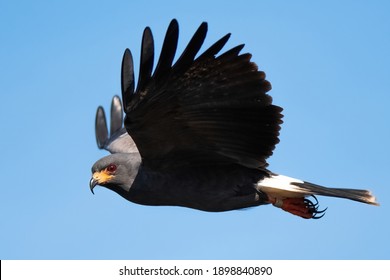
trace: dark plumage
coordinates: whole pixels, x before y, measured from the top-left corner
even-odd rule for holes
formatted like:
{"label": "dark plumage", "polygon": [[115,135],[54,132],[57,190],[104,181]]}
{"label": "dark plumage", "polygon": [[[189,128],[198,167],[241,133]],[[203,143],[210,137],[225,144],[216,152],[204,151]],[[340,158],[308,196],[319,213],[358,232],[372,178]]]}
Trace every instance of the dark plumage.
{"label": "dark plumage", "polygon": [[178,205],[208,211],[223,211],[271,203],[289,212],[305,218],[313,218],[321,216],[317,204],[306,198],[316,194],[347,198],[375,205],[375,199],[368,191],[325,188],[299,180],[275,174],[266,169],[268,165],[266,161],[279,141],[278,136],[282,120],[281,108],[272,104],[272,99],[267,93],[272,86],[265,78],[265,72],[259,71],[256,64],[250,61],[251,57],[249,53],[240,54],[243,44],[218,55],[231,35],[227,34],[197,57],[207,33],[207,23],[202,23],[177,61],[172,66],[178,42],[178,23],[174,19],[169,25],[157,65],[153,73],[154,45],[150,28],[145,29],[142,40],[140,73],[135,91],[133,60],[130,52],[127,48],[123,56],[121,77],[123,105],[125,114],[124,129],[122,125],[122,106],[119,97],[114,97],[111,110],[110,136],[103,108],[98,108],[96,119],[96,134],[98,147],[115,153],[100,160],[92,168],[91,190],[99,183],[133,202],[148,205]]}

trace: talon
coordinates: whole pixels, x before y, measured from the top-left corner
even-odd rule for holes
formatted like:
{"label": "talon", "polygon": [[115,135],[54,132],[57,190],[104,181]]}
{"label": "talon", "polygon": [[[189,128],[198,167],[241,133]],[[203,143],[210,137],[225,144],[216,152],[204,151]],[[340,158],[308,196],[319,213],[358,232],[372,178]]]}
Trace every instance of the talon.
{"label": "talon", "polygon": [[294,215],[296,215],[306,219],[319,219],[323,217],[327,208],[323,210],[318,210],[319,203],[316,197],[313,194],[312,196],[316,202],[314,202],[306,198],[287,198],[282,200],[277,198],[270,200],[274,206],[281,208],[286,211]]}

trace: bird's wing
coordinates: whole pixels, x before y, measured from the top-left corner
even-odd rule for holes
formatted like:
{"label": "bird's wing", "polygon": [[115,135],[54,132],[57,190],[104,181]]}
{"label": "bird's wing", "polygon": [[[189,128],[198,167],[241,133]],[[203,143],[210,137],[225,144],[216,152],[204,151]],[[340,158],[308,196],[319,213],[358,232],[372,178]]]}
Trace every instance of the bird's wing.
{"label": "bird's wing", "polygon": [[124,54],[122,64],[122,94],[126,116],[125,127],[135,142],[145,164],[160,168],[166,168],[189,164],[193,165],[237,163],[252,168],[263,168],[267,166],[266,160],[272,153],[278,139],[282,115],[281,108],[272,104],[272,98],[265,93],[271,89],[271,85],[265,78],[265,73],[258,70],[257,65],[250,61],[251,54],[239,54],[244,45],[235,47],[220,55],[216,55],[230,38],[230,33],[223,37],[215,43],[202,54],[195,58],[204,41],[207,31],[207,23],[202,23],[177,61],[172,67],[178,40],[178,22],[172,19],[167,31],[158,63],[152,75],[154,52],[153,36],[149,27],[145,29],[142,40],[141,61],[137,87],[135,91],[134,73],[132,56],[128,48]]}
{"label": "bird's wing", "polygon": [[104,110],[102,106],[99,106],[96,113],[95,126],[95,131],[97,144],[100,149],[104,149],[112,153],[129,153],[138,152],[137,148],[134,142],[123,126],[123,117],[122,104],[118,96],[114,96],[112,100],[111,108],[110,125],[110,135],[109,135],[107,126],[107,122]]}

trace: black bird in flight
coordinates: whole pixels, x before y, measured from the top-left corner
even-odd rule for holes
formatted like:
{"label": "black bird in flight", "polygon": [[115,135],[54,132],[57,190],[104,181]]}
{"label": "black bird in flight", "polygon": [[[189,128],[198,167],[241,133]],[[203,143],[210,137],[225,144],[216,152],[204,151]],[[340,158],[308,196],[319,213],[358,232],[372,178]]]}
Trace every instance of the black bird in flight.
{"label": "black bird in flight", "polygon": [[139,76],[136,90],[132,54],[126,48],[122,62],[121,81],[123,108],[125,115],[123,128],[122,104],[118,96],[113,97],[111,112],[110,135],[108,131],[106,117],[102,107],[98,108],[96,118],[96,140],[99,148],[113,153],[99,160],[93,165],[90,186],[92,193],[95,185],[101,185],[117,193],[129,201],[145,205],[167,205],[182,206],[207,211],[225,211],[267,204],[271,204],[295,215],[305,218],[321,218],[326,210],[319,210],[316,195],[345,198],[369,204],[378,205],[373,195],[368,190],[329,188],[274,173],[268,170],[267,158],[271,155],[277,143],[282,119],[281,108],[272,104],[272,98],[267,94],[272,85],[265,79],[265,75],[251,59],[251,53],[240,53],[244,45],[239,45],[219,55],[231,34],[225,35],[201,54],[197,55],[207,34],[207,22],[201,24],[179,58],[173,63],[178,41],[178,24],[176,20],[172,20],[167,30],[158,62],[153,72],[154,44],[150,27],[145,28],[142,40]]}

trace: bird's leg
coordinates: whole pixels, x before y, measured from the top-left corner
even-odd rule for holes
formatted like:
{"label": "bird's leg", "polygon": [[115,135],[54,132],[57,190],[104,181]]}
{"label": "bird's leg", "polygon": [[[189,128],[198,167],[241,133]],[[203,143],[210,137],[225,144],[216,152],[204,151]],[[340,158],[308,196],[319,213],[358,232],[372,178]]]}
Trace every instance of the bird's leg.
{"label": "bird's leg", "polygon": [[312,218],[312,214],[310,210],[307,206],[304,201],[304,198],[287,198],[282,200],[281,210],[282,209],[294,215],[295,215],[299,216],[303,218],[308,219]]}
{"label": "bird's leg", "polygon": [[[274,206],[282,209],[294,215],[296,215],[306,219],[318,219],[323,216],[326,209],[321,211],[318,210],[318,203],[317,199],[313,196],[316,202],[315,204],[310,200],[306,198],[302,197],[296,198],[288,198],[282,199],[271,197],[269,195],[269,202],[273,204]],[[317,216],[321,213],[322,215]]]}

